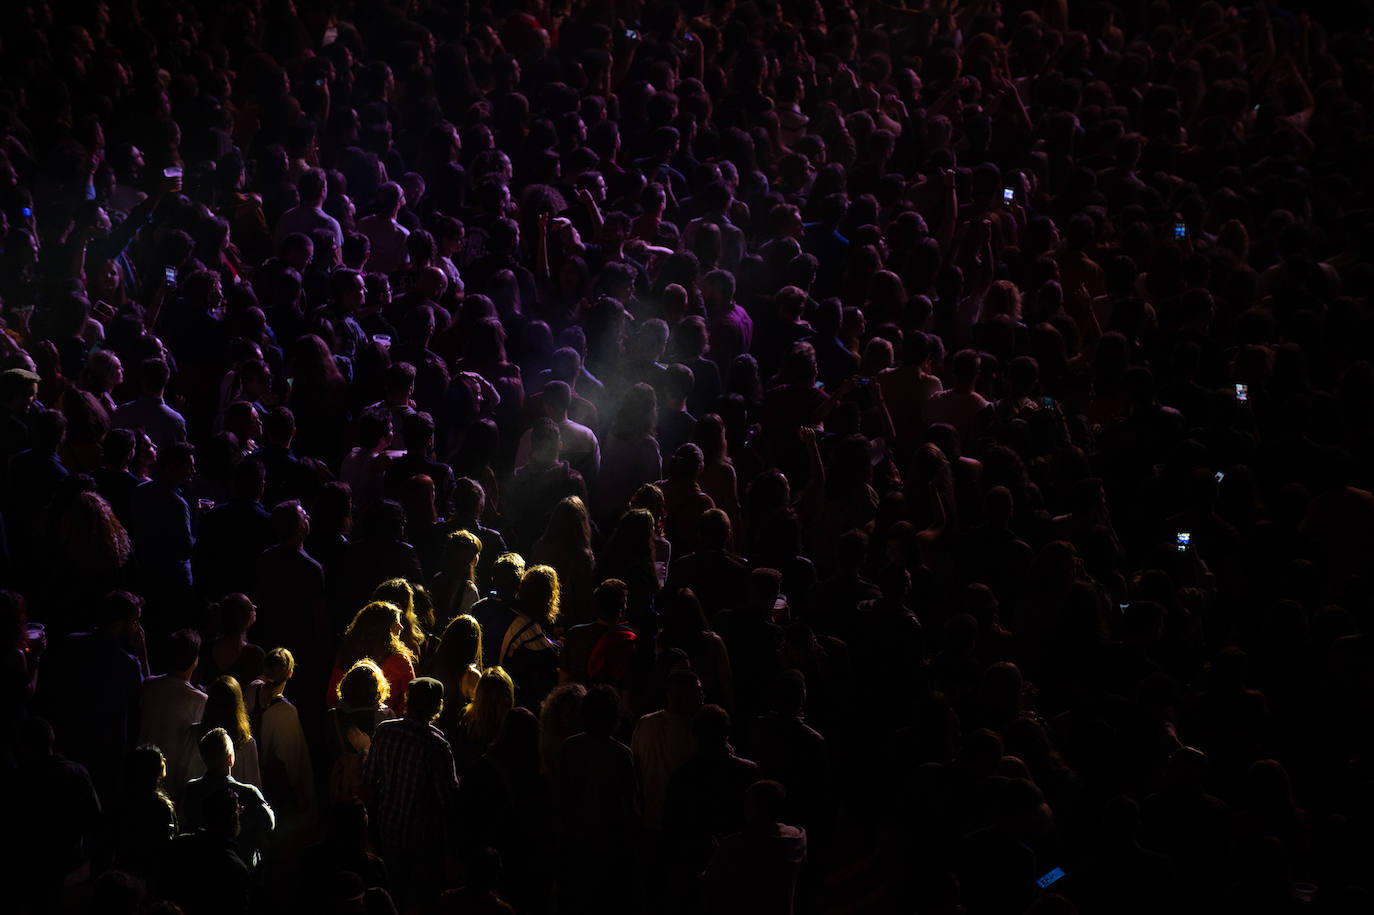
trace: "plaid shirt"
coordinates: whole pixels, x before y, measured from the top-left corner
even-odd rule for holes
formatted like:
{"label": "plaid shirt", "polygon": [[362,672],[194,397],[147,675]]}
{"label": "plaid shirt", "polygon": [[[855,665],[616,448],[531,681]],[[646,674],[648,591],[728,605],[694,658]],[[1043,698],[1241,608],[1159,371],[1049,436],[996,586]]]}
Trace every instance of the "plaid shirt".
{"label": "plaid shirt", "polygon": [[376,817],[382,841],[393,848],[408,849],[443,840],[444,812],[452,810],[458,791],[458,780],[450,745],[436,726],[409,718],[381,722],[373,736],[364,771],[364,784],[374,789]]}

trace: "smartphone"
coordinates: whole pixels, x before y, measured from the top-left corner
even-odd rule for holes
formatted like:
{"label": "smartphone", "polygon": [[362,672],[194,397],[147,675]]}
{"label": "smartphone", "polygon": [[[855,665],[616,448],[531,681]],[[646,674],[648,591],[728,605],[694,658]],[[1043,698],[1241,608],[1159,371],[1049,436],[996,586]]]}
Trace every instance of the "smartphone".
{"label": "smartphone", "polygon": [[1215,480],[1217,483],[1221,483],[1225,476],[1225,473],[1222,471],[1217,471],[1215,474]]}
{"label": "smartphone", "polygon": [[323,87],[326,81],[322,77],[314,81],[315,87]]}
{"label": "smartphone", "polygon": [[1003,192],[1003,200],[1005,205],[1010,205],[1014,202],[1015,194],[1013,187],[1004,187]]}
{"label": "smartphone", "polygon": [[1118,602],[1118,608],[1119,612],[1123,615],[1127,613],[1130,605],[1129,602]]}
{"label": "smartphone", "polygon": [[1035,881],[1040,888],[1047,888],[1061,879],[1066,875],[1062,868],[1056,867],[1040,877]]}
{"label": "smartphone", "polygon": [[824,386],[824,381],[816,381],[813,386],[815,390],[821,390]]}
{"label": "smartphone", "polygon": [[1174,224],[1174,237],[1177,239],[1187,239],[1187,228],[1185,223],[1180,221]]}
{"label": "smartphone", "polygon": [[179,166],[168,166],[162,171],[165,178],[179,178],[183,177],[183,169]]}
{"label": "smartphone", "polygon": [[1242,402],[1248,402],[1248,384],[1238,383],[1235,386],[1235,392],[1237,401]]}
{"label": "smartphone", "polygon": [[165,282],[168,288],[175,288],[177,284],[177,269],[168,265],[165,269]]}
{"label": "smartphone", "polygon": [[638,32],[634,30],[626,30],[624,34],[625,38],[631,40],[637,40],[639,36]]}
{"label": "smartphone", "polygon": [[1189,548],[1191,541],[1191,532],[1181,531],[1176,533],[1176,549],[1180,552],[1186,552]]}
{"label": "smartphone", "polygon": [[870,384],[872,380],[871,377],[859,377],[859,384],[862,386],[866,386]]}
{"label": "smartphone", "polygon": [[22,213],[23,217],[27,220],[32,218],[32,209],[26,206],[22,208]]}

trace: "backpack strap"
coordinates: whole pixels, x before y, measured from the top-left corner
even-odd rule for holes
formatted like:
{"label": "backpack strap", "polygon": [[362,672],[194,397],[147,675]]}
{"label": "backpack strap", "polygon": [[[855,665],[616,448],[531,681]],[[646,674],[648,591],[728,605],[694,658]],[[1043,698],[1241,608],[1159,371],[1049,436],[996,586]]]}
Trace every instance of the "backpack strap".
{"label": "backpack strap", "polygon": [[530,618],[526,618],[525,624],[517,630],[513,636],[510,633],[510,628],[508,627],[507,634],[503,642],[502,647],[498,661],[498,665],[504,664],[509,655],[518,645],[518,640],[532,627],[536,624],[534,620]]}
{"label": "backpack strap", "polygon": [[264,689],[261,685],[254,695],[254,707],[250,715],[250,724],[253,735],[261,742],[261,726],[266,711],[279,702],[284,700],[284,695],[276,695],[265,707],[261,701]]}

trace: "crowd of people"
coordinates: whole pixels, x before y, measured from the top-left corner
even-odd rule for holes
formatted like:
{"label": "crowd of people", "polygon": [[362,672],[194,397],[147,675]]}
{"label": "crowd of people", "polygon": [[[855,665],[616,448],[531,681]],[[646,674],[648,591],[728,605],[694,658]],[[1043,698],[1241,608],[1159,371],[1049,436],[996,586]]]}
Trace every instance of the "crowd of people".
{"label": "crowd of people", "polygon": [[1374,833],[1374,377],[1371,6],[1353,2],[1315,16],[1263,0],[1238,9],[1209,0],[895,0],[12,0],[0,7],[0,553],[7,894],[21,913],[919,913],[923,915],[1370,912]]}

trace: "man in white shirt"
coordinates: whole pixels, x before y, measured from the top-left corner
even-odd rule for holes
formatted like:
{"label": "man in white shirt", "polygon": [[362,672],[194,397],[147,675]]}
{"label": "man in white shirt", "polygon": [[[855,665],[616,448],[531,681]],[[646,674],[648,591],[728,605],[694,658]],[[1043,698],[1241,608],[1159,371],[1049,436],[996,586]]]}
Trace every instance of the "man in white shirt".
{"label": "man in white shirt", "polygon": [[143,680],[140,695],[140,742],[152,743],[161,749],[166,760],[167,771],[166,784],[179,787],[184,783],[187,765],[186,755],[191,746],[187,740],[187,734],[192,725],[201,720],[207,695],[190,683],[198,662],[201,645],[200,635],[190,628],[173,632],[167,643],[168,672]]}
{"label": "man in white shirt", "polygon": [[281,214],[274,235],[274,246],[278,254],[285,238],[295,232],[309,236],[312,230],[321,229],[328,231],[335,237],[337,246],[341,248],[343,244],[343,235],[340,225],[336,219],[323,211],[322,206],[326,198],[328,186],[325,170],[313,167],[303,173],[297,185],[301,204]]}
{"label": "man in white shirt", "polygon": [[[572,393],[568,384],[562,381],[553,380],[546,383],[543,390],[543,405],[546,415],[557,424],[560,434],[560,445],[559,456],[582,475],[589,487],[593,485],[600,468],[600,452],[598,438],[588,427],[569,419],[567,414],[571,404]],[[526,429],[518,443],[515,464],[517,470],[529,462],[532,451],[532,430]]]}
{"label": "man in white shirt", "polygon": [[405,201],[404,191],[397,182],[388,182],[378,189],[373,214],[358,221],[358,231],[369,239],[371,246],[371,254],[366,266],[366,272],[389,274],[404,268],[408,262],[407,242],[410,232],[398,223],[396,218]]}

